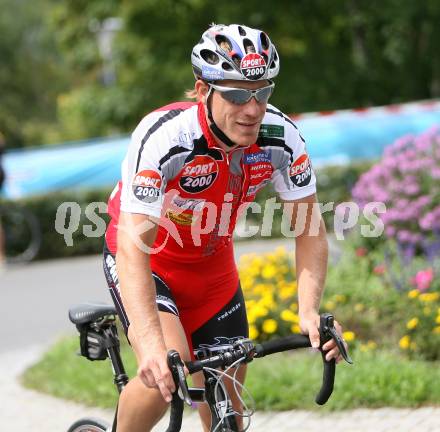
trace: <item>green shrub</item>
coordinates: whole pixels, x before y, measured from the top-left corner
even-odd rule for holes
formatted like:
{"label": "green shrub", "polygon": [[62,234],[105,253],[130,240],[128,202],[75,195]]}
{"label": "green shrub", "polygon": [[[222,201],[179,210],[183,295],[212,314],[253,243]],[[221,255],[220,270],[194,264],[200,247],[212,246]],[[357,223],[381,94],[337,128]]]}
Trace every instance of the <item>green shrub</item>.
{"label": "green shrub", "polygon": [[[19,203],[25,206],[36,215],[39,221],[42,233],[42,244],[37,259],[59,258],[100,253],[103,247],[103,237],[88,237],[83,234],[83,229],[84,225],[94,225],[85,215],[85,210],[88,205],[93,202],[107,202],[110,190],[104,189],[102,190],[89,190],[72,193],[67,192],[50,194],[50,195],[21,200]],[[65,202],[77,202],[81,208],[81,213],[78,228],[73,234],[73,246],[67,246],[64,237],[56,231],[55,226],[56,215],[58,207]],[[106,214],[99,214],[107,223],[109,218]],[[2,205],[9,205],[6,200]]]}

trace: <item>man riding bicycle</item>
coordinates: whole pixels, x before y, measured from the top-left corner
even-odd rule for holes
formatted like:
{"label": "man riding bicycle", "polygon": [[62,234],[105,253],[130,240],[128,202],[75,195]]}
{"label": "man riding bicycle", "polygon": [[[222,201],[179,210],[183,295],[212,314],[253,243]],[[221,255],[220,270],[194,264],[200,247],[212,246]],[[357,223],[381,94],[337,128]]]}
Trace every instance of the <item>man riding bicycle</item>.
{"label": "man riding bicycle", "polygon": [[[137,359],[138,373],[123,390],[119,401],[118,432],[151,430],[165,412],[175,386],[167,364],[167,350],[176,349],[186,361],[210,347],[217,349],[249,336],[244,302],[233,254],[232,235],[237,218],[264,185],[271,182],[283,201],[292,204],[292,227],[300,217],[299,204],[305,205],[304,228],[296,238],[296,265],[298,278],[300,327],[315,347],[319,346],[319,305],[325,280],[328,251],[325,227],[320,214],[312,211],[316,202],[316,180],[300,132],[288,117],[268,103],[280,65],[275,46],[264,32],[241,25],[213,25],[203,33],[201,40],[193,49],[191,59],[196,80],[192,94],[198,101],[173,103],[148,114],[135,129],[122,169],[122,180],[116,187],[109,201],[109,213],[112,218],[107,231],[104,255],[104,268],[111,294]],[[328,358],[339,358],[339,351],[334,342],[330,340],[324,347]],[[199,409],[204,429],[209,430],[210,412],[202,405]],[[240,412],[240,400],[229,388],[235,411]],[[242,383],[245,378],[245,367],[241,366],[238,377]],[[194,376],[195,385],[203,385],[203,376]],[[316,233],[310,233],[313,224],[317,225]]]}

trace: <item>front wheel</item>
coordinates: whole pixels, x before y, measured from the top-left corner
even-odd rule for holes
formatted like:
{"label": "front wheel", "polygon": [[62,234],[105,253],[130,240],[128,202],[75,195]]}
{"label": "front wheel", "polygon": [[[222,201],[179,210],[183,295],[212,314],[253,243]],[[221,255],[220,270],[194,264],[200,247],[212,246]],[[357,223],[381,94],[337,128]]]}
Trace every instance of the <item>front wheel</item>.
{"label": "front wheel", "polygon": [[71,425],[67,432],[106,432],[110,426],[105,422],[101,420],[92,418],[84,418],[77,421]]}

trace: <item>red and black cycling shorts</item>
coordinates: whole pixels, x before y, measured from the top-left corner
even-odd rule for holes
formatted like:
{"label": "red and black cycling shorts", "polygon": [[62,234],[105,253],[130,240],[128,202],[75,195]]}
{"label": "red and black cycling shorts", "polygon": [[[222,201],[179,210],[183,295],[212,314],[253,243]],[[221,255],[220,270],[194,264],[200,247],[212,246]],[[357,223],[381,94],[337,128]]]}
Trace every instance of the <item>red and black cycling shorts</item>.
{"label": "red and black cycling shorts", "polygon": [[[231,246],[198,263],[193,264],[173,262],[167,262],[164,258],[159,259],[157,255],[151,258],[151,265],[156,288],[156,304],[159,312],[171,313],[179,317],[186,335],[187,341],[194,358],[201,358],[210,353],[227,348],[239,339],[248,337],[248,326],[245,305]],[[114,255],[104,246],[104,271],[113,301],[126,333],[130,324],[121,299]]]}

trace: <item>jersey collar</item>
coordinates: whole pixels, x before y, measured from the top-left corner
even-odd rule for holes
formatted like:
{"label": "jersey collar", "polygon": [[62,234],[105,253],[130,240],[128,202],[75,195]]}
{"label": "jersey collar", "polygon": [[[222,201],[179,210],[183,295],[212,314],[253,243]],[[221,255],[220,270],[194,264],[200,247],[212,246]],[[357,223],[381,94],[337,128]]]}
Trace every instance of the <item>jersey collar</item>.
{"label": "jersey collar", "polygon": [[212,132],[211,132],[206,120],[206,116],[204,106],[202,102],[198,102],[198,118],[203,134],[205,137],[208,143],[208,147],[211,148],[215,147],[217,148],[219,147],[213,136]]}

